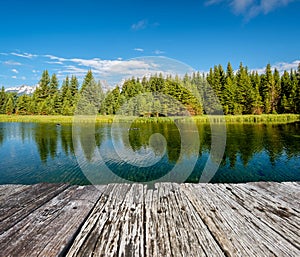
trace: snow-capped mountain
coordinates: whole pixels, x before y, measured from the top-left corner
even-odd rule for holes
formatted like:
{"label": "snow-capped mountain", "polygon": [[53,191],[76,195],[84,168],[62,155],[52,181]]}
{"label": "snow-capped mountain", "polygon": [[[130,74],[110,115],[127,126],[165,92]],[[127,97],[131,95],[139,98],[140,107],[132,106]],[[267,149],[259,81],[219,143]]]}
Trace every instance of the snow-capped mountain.
{"label": "snow-capped mountain", "polygon": [[6,87],[5,92],[10,93],[17,93],[17,95],[24,95],[24,94],[28,95],[32,95],[36,89],[38,85],[32,86],[23,85],[19,87],[13,87],[7,88]]}

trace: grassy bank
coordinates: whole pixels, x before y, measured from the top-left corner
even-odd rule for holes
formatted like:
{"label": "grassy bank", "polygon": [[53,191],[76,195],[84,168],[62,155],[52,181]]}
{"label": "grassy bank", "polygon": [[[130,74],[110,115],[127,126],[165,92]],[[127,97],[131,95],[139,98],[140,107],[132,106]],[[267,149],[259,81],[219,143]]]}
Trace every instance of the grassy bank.
{"label": "grassy bank", "polygon": [[[210,116],[210,121],[213,122],[217,122],[215,123],[221,122],[225,119],[226,123],[284,123],[291,122],[300,121],[300,114],[263,114],[261,115],[237,115],[215,116]],[[207,123],[208,121],[208,117],[204,116],[197,116],[193,119],[197,122],[202,122],[206,120]]]}
{"label": "grassy bank", "polygon": [[[205,115],[192,117],[196,123],[209,123],[207,122],[219,123],[225,120],[228,123],[285,123],[289,122],[300,121],[300,114],[270,114],[268,115],[238,115],[234,116],[230,115],[226,116],[211,116],[209,117]],[[34,115],[0,115],[0,122],[27,122],[56,123],[69,124],[74,121],[74,116],[60,116],[54,115],[50,116]],[[158,117],[160,118],[153,117],[149,118],[139,117],[133,117],[100,116],[96,116],[96,123],[129,122],[131,122],[134,120],[139,123],[162,122],[172,122],[175,120],[180,120],[188,122],[191,118],[177,117]],[[95,122],[95,117],[89,118],[84,117],[82,118],[76,117],[75,120],[81,122]]]}

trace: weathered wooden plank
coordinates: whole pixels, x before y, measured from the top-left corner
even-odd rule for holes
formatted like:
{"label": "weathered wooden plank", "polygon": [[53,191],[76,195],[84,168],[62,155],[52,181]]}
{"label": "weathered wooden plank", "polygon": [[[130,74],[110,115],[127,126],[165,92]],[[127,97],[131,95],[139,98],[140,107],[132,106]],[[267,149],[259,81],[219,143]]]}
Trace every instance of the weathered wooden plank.
{"label": "weathered wooden plank", "polygon": [[[300,218],[299,213],[296,212],[291,208],[283,201],[276,198],[272,197],[268,194],[261,194],[256,191],[252,190],[248,190],[244,184],[232,185],[218,185],[218,189],[223,193],[228,195],[242,206],[249,211],[292,244],[300,250]],[[296,202],[299,200],[295,199],[294,201]]]}
{"label": "weathered wooden plank", "polygon": [[222,250],[212,236],[198,214],[185,195],[181,194],[180,186],[176,184],[165,183],[163,184],[156,184],[156,191],[148,190],[145,203],[146,207],[146,256],[225,256]]}
{"label": "weathered wooden plank", "polygon": [[209,230],[208,230],[206,225],[201,218],[199,214],[194,207],[185,194],[183,194],[180,187],[179,189],[180,191],[178,195],[178,204],[182,203],[181,209],[187,217],[187,221],[190,223],[191,227],[187,227],[187,230],[190,235],[191,232],[196,234],[198,240],[197,244],[191,250],[190,256],[195,251],[194,249],[200,246],[204,251],[207,256],[225,256],[225,254]]}
{"label": "weathered wooden plank", "polygon": [[144,256],[144,239],[143,223],[144,189],[143,185],[110,185],[99,201],[75,240],[67,255],[68,256]]}
{"label": "weathered wooden plank", "polygon": [[[166,183],[155,185],[155,190],[148,190],[142,185],[117,185],[99,186],[97,191],[93,186],[84,187],[42,184],[30,186],[0,186],[0,223],[5,229],[0,233],[0,256],[56,256],[60,254],[70,256],[261,256],[300,256],[299,236],[300,220],[299,188],[300,184],[296,182],[282,183],[264,183],[230,184],[202,184],[198,185],[186,184],[181,185]],[[5,227],[6,222],[11,222],[9,227]]]}
{"label": "weathered wooden plank", "polygon": [[20,191],[24,190],[26,188],[32,187],[29,185],[19,185],[9,184],[7,185],[1,185],[0,188],[0,206],[8,200],[6,199],[10,196],[9,195],[18,193]]}
{"label": "weathered wooden plank", "polygon": [[187,184],[182,186],[183,191],[187,196],[199,213],[201,217],[205,222],[208,228],[212,233],[228,256],[299,256],[300,254],[299,250],[293,245],[273,230],[241,205],[219,189],[217,185],[191,185]]}
{"label": "weathered wooden plank", "polygon": [[280,200],[296,211],[299,212],[300,208],[300,194],[299,185],[298,185],[294,182],[295,183],[289,182],[278,183],[272,182],[259,182],[255,183],[250,183],[242,184],[242,187],[244,187],[252,191],[257,192],[261,195],[265,195],[270,196],[277,199],[278,200]]}
{"label": "weathered wooden plank", "polygon": [[[0,234],[7,230],[23,219],[32,212],[44,204],[64,190],[68,187],[68,185],[62,184],[50,184],[44,183],[30,186],[26,186],[22,187],[17,186],[15,191],[10,189],[8,186],[9,195],[8,195],[0,201]],[[8,188],[5,186],[6,190]]]}
{"label": "weathered wooden plank", "polygon": [[145,211],[146,215],[145,219],[146,229],[145,233],[146,239],[146,256],[151,256],[155,257],[160,256],[171,256],[171,244],[169,235],[168,226],[166,222],[166,208],[160,200],[162,198],[167,196],[162,194],[164,193],[162,189],[161,190],[155,189],[157,190],[148,190],[146,195],[145,202]]}
{"label": "weathered wooden plank", "polygon": [[[124,200],[129,187],[128,185],[122,185],[118,186],[109,185],[98,202],[93,211],[82,228],[75,240],[74,243],[67,254],[67,256],[94,256],[107,254],[111,253],[116,254],[118,248],[119,236],[116,232],[120,227],[118,224],[120,217],[118,214],[120,206]],[[111,229],[113,233],[110,233]]]}
{"label": "weathered wooden plank", "polygon": [[144,196],[146,188],[142,185],[133,184],[125,199],[126,204],[124,210],[125,211],[124,216],[122,231],[119,242],[120,242],[118,256],[144,256],[144,244],[145,246],[144,237]]}
{"label": "weathered wooden plank", "polygon": [[75,234],[97,201],[101,193],[92,186],[81,187],[79,186],[73,186],[68,188],[36,210],[21,220],[11,228],[0,235],[0,240],[1,256],[57,256],[70,244]]}

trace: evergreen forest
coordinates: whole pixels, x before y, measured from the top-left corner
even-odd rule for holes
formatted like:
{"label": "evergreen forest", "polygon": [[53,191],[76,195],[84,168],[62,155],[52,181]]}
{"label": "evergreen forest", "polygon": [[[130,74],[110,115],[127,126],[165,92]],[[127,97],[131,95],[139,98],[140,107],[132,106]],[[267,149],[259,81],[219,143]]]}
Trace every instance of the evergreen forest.
{"label": "evergreen forest", "polygon": [[[117,85],[111,90],[104,92],[100,81],[96,81],[90,69],[80,85],[76,76],[66,77],[60,84],[55,73],[51,75],[46,69],[43,73],[37,88],[32,95],[18,95],[14,93],[6,93],[3,86],[0,92],[0,114],[37,115],[60,115],[91,114],[112,115],[117,114],[139,116],[180,116],[188,112],[192,115],[213,114],[220,113],[217,106],[221,106],[223,113],[227,115],[254,114],[269,114],[300,113],[300,63],[297,70],[285,71],[281,74],[277,69],[273,69],[269,63],[266,67],[264,73],[260,74],[256,71],[249,71],[247,67],[240,64],[239,69],[235,72],[229,62],[225,70],[222,65],[214,66],[206,75],[199,72],[182,76],[164,76],[160,73],[149,77],[137,78],[133,77],[124,81],[123,85]],[[219,103],[214,105],[217,95]]]}

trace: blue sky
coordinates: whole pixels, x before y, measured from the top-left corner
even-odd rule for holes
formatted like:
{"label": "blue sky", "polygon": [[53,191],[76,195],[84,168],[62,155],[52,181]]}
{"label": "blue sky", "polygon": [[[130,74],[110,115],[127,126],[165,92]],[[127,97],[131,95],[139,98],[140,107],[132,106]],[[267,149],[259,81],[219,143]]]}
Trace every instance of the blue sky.
{"label": "blue sky", "polygon": [[241,61],[250,68],[262,70],[268,62],[282,70],[297,67],[300,57],[300,22],[299,18],[300,0],[209,0],[205,1],[187,0],[183,1],[169,0],[160,1],[122,0],[98,1],[94,0],[26,1],[1,1],[0,29],[1,33],[0,48],[0,85],[6,87],[24,84],[31,85],[37,84],[43,70],[48,69],[50,73],[54,72],[59,75],[60,83],[66,74],[82,76],[89,68],[93,70],[97,79],[105,79],[109,71],[126,76],[134,75],[135,69],[140,69],[137,74],[156,67],[159,71],[167,69],[140,59],[134,61],[130,58],[146,56],[163,56],[181,61],[197,70],[206,71],[215,64],[226,65],[229,60],[236,69]]}

